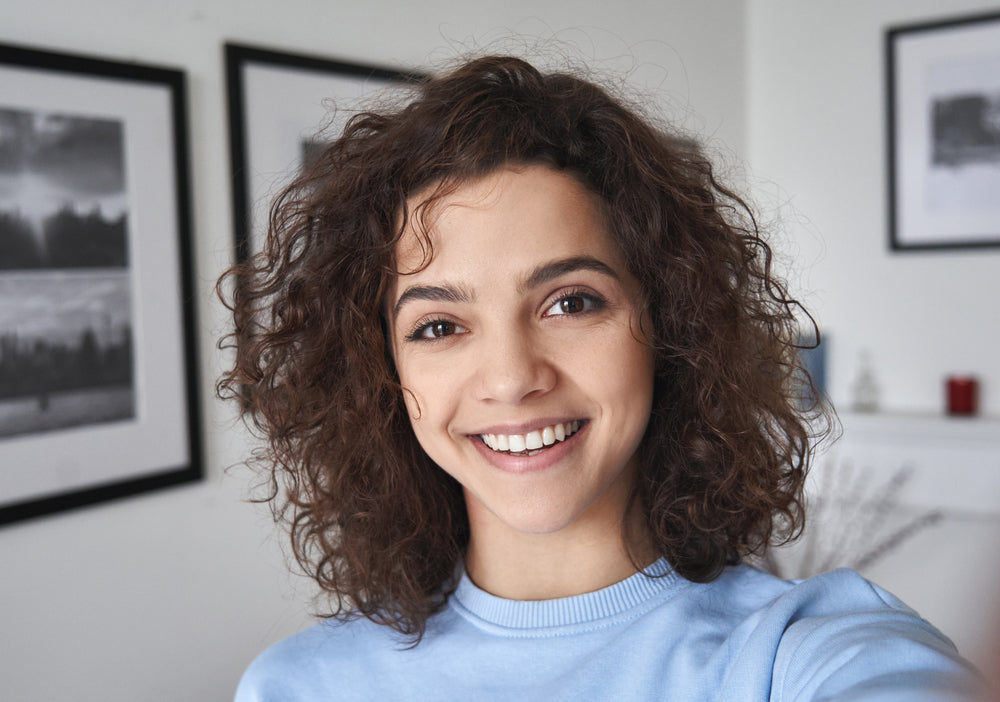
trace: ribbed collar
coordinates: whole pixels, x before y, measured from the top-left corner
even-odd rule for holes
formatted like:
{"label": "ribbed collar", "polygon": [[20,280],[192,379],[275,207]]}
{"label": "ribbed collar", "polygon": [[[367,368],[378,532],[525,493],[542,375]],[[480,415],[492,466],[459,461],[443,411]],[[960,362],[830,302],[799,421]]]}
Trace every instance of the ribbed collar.
{"label": "ribbed collar", "polygon": [[484,622],[508,629],[538,629],[585,624],[616,616],[635,608],[659,594],[677,587],[683,580],[675,573],[664,559],[660,559],[641,572],[601,590],[570,597],[538,601],[509,600],[492,595],[476,586],[464,572],[452,599],[454,607],[464,616],[476,618]]}

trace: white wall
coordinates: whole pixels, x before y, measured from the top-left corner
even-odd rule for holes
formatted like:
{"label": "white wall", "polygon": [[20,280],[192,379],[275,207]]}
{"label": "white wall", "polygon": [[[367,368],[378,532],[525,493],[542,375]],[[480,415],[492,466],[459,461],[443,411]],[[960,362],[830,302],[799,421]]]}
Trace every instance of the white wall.
{"label": "white wall", "polygon": [[[944,519],[864,573],[892,590],[955,638],[966,654],[976,659],[988,655],[987,642],[996,635],[996,595],[1000,590],[1000,503],[991,512],[972,508],[982,496],[970,493],[974,484],[990,485],[995,496],[997,460],[996,440],[1000,410],[1000,310],[1000,250],[890,253],[888,249],[883,34],[887,26],[1000,9],[997,0],[845,0],[835,4],[786,0],[748,0],[747,152],[752,174],[749,180],[765,207],[779,208],[785,251],[794,257],[799,274],[792,282],[829,337],[828,384],[834,403],[843,410],[851,405],[851,386],[862,350],[870,352],[887,417],[846,417],[844,440],[829,458],[842,466],[852,460],[858,469],[875,468],[873,482],[907,463],[938,475],[918,475],[916,482],[954,483],[960,504],[949,506]],[[983,453],[977,462],[957,451],[951,459],[931,462],[931,450],[909,460],[906,453],[928,437],[913,438],[908,447],[888,441],[878,447],[851,427],[874,422],[904,425],[912,432],[925,425],[935,431],[978,430],[975,446],[991,439],[991,461]],[[943,412],[942,377],[955,371],[976,373],[982,381],[982,420],[959,427],[929,417]],[[898,499],[904,506],[910,497],[903,493]],[[905,419],[911,412],[928,416]]]}
{"label": "white wall", "polygon": [[791,0],[750,0],[748,4],[748,160],[766,205],[783,204],[782,214],[801,275],[796,286],[829,336],[828,383],[835,404],[846,408],[862,350],[869,350],[885,410],[939,413],[943,406],[943,378],[951,372],[973,372],[982,378],[982,412],[1000,417],[1000,366],[996,350],[1000,345],[1000,249],[970,251],[889,253],[887,226],[885,91],[882,41],[884,27],[1000,8],[1000,2],[981,0],[846,0],[835,5]]}
{"label": "white wall", "polygon": [[[934,0],[849,0],[835,4],[777,0],[627,2],[527,0],[474,4],[456,0],[343,2],[287,0],[281,3],[179,0],[158,4],[119,0],[46,0],[36,3],[0,3],[0,41],[180,67],[188,71],[200,335],[208,476],[205,482],[0,529],[0,695],[5,700],[227,700],[244,665],[265,645],[305,624],[308,585],[288,576],[266,513],[241,501],[248,478],[244,471],[222,472],[247,450],[243,437],[230,426],[231,412],[211,399],[211,380],[220,368],[213,343],[224,323],[210,288],[230,256],[231,231],[221,46],[226,39],[359,61],[423,67],[516,33],[529,38],[562,41],[568,53],[611,70],[630,70],[638,87],[658,91],[670,116],[713,140],[713,147],[749,157],[751,184],[764,206],[782,202],[783,248],[804,272],[793,281],[830,335],[830,382],[835,401],[846,404],[859,350],[870,349],[887,408],[931,412],[940,408],[940,377],[951,370],[973,370],[984,379],[984,410],[1000,415],[1000,372],[995,361],[1000,332],[996,307],[999,252],[888,254],[885,229],[884,136],[881,34],[884,25],[938,16],[941,3]],[[979,523],[926,534],[919,546],[947,554],[947,567],[959,572],[991,549],[994,527]],[[922,552],[915,543],[875,573],[877,578],[919,584]],[[996,1],[950,0],[947,13],[1000,7]],[[948,616],[963,616],[953,597]],[[962,591],[984,593],[983,581]],[[917,588],[912,597],[941,597]],[[563,50],[546,40],[542,52]]]}
{"label": "white wall", "polygon": [[186,0],[158,3],[129,0],[44,0],[34,3],[0,2],[0,41],[177,67],[188,71],[201,364],[208,478],[201,483],[0,529],[0,698],[14,702],[223,700],[229,698],[241,671],[257,651],[306,623],[306,584],[289,577],[264,510],[242,503],[248,479],[244,471],[222,472],[242,457],[247,445],[231,424],[231,411],[212,400],[212,379],[220,370],[214,344],[224,321],[210,290],[230,256],[231,230],[221,45],[226,39],[353,60],[424,67],[516,32],[553,49],[552,38],[564,42],[567,53],[612,70],[630,70],[639,87],[659,91],[671,116],[738,154],[744,150],[744,3],[740,0],[699,3],[683,2],[537,0],[473,3],[458,0],[339,2],[304,0],[269,2]]}

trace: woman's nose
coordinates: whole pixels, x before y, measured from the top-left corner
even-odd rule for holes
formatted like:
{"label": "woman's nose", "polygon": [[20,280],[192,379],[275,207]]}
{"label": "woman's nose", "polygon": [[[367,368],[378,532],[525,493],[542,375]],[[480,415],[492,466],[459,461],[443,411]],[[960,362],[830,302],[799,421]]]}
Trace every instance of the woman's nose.
{"label": "woman's nose", "polygon": [[556,382],[556,370],[543,346],[524,334],[514,334],[501,339],[486,340],[478,359],[478,399],[509,404],[518,404],[534,396],[542,395],[552,390]]}

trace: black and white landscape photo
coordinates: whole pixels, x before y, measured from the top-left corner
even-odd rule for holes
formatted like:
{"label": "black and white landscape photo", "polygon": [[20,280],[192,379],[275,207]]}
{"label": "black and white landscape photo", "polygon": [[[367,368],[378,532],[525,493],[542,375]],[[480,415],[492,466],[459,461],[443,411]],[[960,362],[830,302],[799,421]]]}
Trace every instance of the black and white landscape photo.
{"label": "black and white landscape photo", "polygon": [[979,164],[1000,168],[1000,91],[991,94],[986,92],[967,93],[935,99],[932,106],[933,116],[933,141],[932,158],[934,166],[957,168]]}
{"label": "black and white landscape photo", "polygon": [[124,127],[121,121],[0,107],[0,439],[133,419],[135,415],[135,394],[129,254],[128,205],[124,156]]}
{"label": "black and white landscape photo", "polygon": [[987,216],[994,222],[1000,213],[1000,136],[1000,54],[950,60],[942,60],[928,67],[926,79],[929,119],[929,156],[927,186],[927,211],[937,214],[949,213],[964,216],[975,213]]}

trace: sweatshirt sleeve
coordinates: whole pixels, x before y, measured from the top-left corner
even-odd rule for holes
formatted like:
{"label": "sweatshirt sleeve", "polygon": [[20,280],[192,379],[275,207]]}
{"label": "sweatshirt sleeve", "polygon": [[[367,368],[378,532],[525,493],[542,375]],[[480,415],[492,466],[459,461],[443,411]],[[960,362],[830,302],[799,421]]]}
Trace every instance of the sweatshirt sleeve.
{"label": "sweatshirt sleeve", "polygon": [[338,688],[329,682],[337,678],[339,664],[345,657],[336,646],[336,638],[328,635],[329,628],[320,623],[272,645],[255,658],[242,675],[234,697],[234,702],[311,702],[315,700],[334,702],[339,698],[334,693]]}
{"label": "sweatshirt sleeve", "polygon": [[904,701],[909,702],[978,700],[979,677],[970,664],[962,659],[952,642],[894,596],[850,571],[841,570],[806,581],[790,591],[783,606],[790,609],[789,624],[778,649],[773,672],[771,699],[775,702],[801,702],[824,700],[843,702]]}

